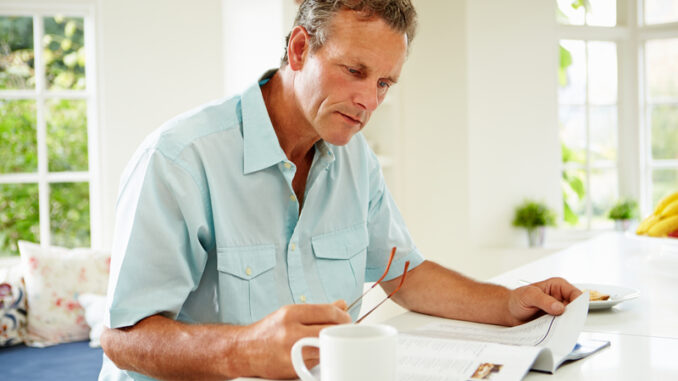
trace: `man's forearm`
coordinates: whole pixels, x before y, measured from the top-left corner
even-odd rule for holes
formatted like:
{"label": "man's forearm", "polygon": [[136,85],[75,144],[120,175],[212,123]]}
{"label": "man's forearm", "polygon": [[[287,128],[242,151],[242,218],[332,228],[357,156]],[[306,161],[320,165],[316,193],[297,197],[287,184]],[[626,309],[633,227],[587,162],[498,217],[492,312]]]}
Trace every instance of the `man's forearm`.
{"label": "man's forearm", "polygon": [[[415,312],[455,319],[495,324],[510,325],[514,324],[509,315],[508,306],[508,300],[509,290],[501,286],[478,282],[430,261],[425,262],[408,272],[403,288],[393,296],[394,301],[400,305]],[[399,278],[383,283],[384,291],[389,292],[399,283]]]}
{"label": "man's forearm", "polygon": [[170,380],[177,379],[220,380],[236,377],[247,374],[247,356],[243,356],[243,345],[240,339],[244,331],[244,327],[223,325],[191,325],[175,321],[161,316],[155,315],[142,320],[132,327],[106,330],[101,339],[102,346],[106,354],[119,368],[145,374],[159,379]]}

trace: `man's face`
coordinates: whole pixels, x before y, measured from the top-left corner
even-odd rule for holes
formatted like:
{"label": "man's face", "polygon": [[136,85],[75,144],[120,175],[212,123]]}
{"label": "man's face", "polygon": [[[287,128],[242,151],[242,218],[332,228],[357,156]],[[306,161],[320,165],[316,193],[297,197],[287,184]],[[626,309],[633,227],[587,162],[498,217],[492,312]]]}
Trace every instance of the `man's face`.
{"label": "man's face", "polygon": [[407,53],[407,40],[405,34],[394,31],[382,19],[360,20],[352,11],[341,11],[334,16],[330,30],[329,37],[325,44],[315,52],[306,54],[303,66],[297,74],[295,81],[295,92],[305,118],[320,137],[327,142],[336,145],[346,145],[352,137],[366,125],[372,113],[383,100],[390,86],[394,85],[398,78]]}

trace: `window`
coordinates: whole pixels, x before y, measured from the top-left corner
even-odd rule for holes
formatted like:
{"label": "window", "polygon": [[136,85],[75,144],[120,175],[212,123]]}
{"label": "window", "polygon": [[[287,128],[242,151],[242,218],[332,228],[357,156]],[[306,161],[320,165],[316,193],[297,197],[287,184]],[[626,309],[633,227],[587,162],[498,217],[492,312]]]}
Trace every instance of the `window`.
{"label": "window", "polygon": [[[647,141],[644,158],[645,182],[649,186],[645,191],[650,199],[650,205],[655,205],[663,197],[678,190],[678,25],[674,25],[672,29],[662,32],[668,38],[653,38],[660,33],[649,31],[643,35],[648,37],[644,42],[644,91],[645,95],[642,99],[645,129],[643,135],[647,137]],[[662,19],[666,20],[667,15],[673,15],[672,21],[678,21],[678,1],[674,1],[672,10],[667,8],[661,15],[653,12],[647,14],[646,21]],[[650,1],[647,8],[652,4],[656,7],[659,1]]]}
{"label": "window", "polygon": [[2,146],[0,153],[0,255],[17,255],[17,240],[24,240],[64,246],[90,246],[92,241],[91,214],[93,214],[91,198],[92,135],[95,131],[95,105],[93,76],[92,33],[88,9],[60,13],[55,10],[30,10],[0,8],[0,139]]}
{"label": "window", "polygon": [[570,224],[580,228],[595,229],[612,227],[612,222],[605,218],[609,209],[621,196],[638,200],[643,214],[647,214],[661,197],[678,189],[678,37],[678,0],[557,0],[559,28],[560,61],[558,75],[560,132],[563,156],[563,184],[564,218]]}
{"label": "window", "polygon": [[577,39],[560,39],[559,95],[558,93],[560,134],[563,160],[563,180],[564,218],[569,224],[589,228],[602,228],[610,224],[606,217],[607,212],[619,196],[618,173],[618,118],[617,41],[589,32],[591,26],[615,27],[616,23],[616,7],[614,1],[592,1],[588,3],[582,1],[558,0],[558,18],[562,24],[583,25],[577,29],[567,30],[560,34],[566,36],[578,33]]}

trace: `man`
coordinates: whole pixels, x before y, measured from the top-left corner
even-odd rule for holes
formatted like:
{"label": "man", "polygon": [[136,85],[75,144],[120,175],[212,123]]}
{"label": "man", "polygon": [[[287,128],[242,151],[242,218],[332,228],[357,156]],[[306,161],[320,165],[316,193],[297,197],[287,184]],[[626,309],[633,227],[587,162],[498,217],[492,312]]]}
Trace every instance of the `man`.
{"label": "man", "polygon": [[[289,357],[290,347],[301,337],[316,336],[323,327],[355,321],[359,308],[345,311],[346,303],[360,295],[364,281],[375,281],[385,270],[391,246],[398,246],[397,255],[382,286],[388,293],[398,285],[405,261],[412,263],[403,288],[393,297],[396,302],[409,309],[437,316],[515,326],[541,312],[558,314],[581,292],[562,279],[552,279],[514,290],[476,282],[422,258],[411,239],[384,182],[377,160],[359,133],[399,76],[414,34],[416,13],[408,0],[307,0],[302,3],[279,70],[268,74],[244,94],[176,118],[146,140],[123,176],[109,291],[108,327],[101,340],[106,355],[100,379],[148,379],[142,373],[158,379],[224,379],[245,376],[288,379],[295,376]],[[309,367],[317,363],[319,353],[310,351],[304,354]]]}

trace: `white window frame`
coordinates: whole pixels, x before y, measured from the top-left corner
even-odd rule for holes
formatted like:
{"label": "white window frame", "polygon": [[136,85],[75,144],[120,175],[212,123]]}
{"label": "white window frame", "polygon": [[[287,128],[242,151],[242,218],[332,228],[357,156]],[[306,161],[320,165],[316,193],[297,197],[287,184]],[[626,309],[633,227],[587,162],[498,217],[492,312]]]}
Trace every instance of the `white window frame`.
{"label": "white window frame", "polygon": [[[618,160],[617,164],[619,193],[620,197],[626,197],[638,200],[641,214],[646,215],[652,211],[652,173],[654,169],[678,169],[678,160],[653,160],[651,156],[651,130],[646,93],[644,45],[647,40],[670,38],[678,38],[678,22],[654,25],[643,25],[643,0],[617,0],[617,26],[609,27],[557,25],[557,40],[611,41],[617,43],[618,65]],[[587,162],[587,173],[591,169]],[[590,197],[587,189],[587,198]],[[591,230],[589,225],[586,230]]]}
{"label": "white window frame", "polygon": [[[628,123],[624,114],[629,110],[625,110],[626,98],[623,93],[628,90],[622,80],[627,70],[621,54],[625,49],[624,45],[630,34],[628,27],[619,24],[619,4],[617,5],[618,19],[617,27],[608,27],[569,25],[557,24],[557,45],[562,40],[577,40],[586,42],[595,41],[613,42],[616,46],[617,54],[618,75],[617,80],[617,125],[618,147],[617,162],[614,167],[617,171],[618,187],[617,193],[621,196],[628,193],[623,184],[623,174],[629,166],[628,157],[622,154],[623,139],[622,132],[626,130]],[[563,170],[572,169],[583,169],[586,174],[586,217],[586,223],[582,230],[591,231],[592,212],[590,186],[590,172],[595,169],[612,169],[608,166],[602,167],[593,167],[589,159],[590,154],[587,152],[587,162],[583,165],[563,166]],[[590,122],[588,94],[589,79],[587,74],[586,89],[586,110],[585,117],[587,128],[587,135],[589,134]],[[562,103],[558,102],[559,108]],[[588,51],[588,44],[585,49]],[[587,142],[587,151],[589,147]]]}
{"label": "white window frame", "polygon": [[[671,39],[678,39],[678,22],[667,23],[663,24],[643,25],[644,20],[643,13],[643,0],[638,0],[637,7],[638,21],[636,50],[638,54],[638,70],[640,82],[638,97],[639,103],[639,133],[641,145],[640,150],[640,180],[641,208],[643,215],[647,215],[652,212],[654,206],[652,198],[653,188],[652,174],[655,169],[674,169],[678,171],[678,160],[664,159],[656,160],[652,158],[651,133],[651,120],[649,107],[650,101],[648,97],[645,64],[645,45],[648,40]],[[678,104],[678,97],[661,103]]]}
{"label": "white window frame", "polygon": [[[102,207],[100,197],[100,190],[98,133],[96,53],[95,8],[93,4],[36,3],[22,4],[20,3],[0,4],[0,15],[7,16],[33,17],[33,34],[35,61],[35,89],[21,90],[0,90],[0,98],[10,100],[36,100],[37,121],[38,170],[34,173],[0,174],[0,184],[38,184],[39,196],[40,241],[43,247],[49,246],[51,242],[49,203],[49,187],[50,183],[77,182],[89,182],[90,242],[92,247],[100,248],[102,244]],[[66,17],[82,17],[84,22],[85,58],[86,62],[85,79],[86,83],[85,90],[64,90],[54,91],[46,89],[43,59],[42,42],[44,33],[43,18],[62,14]],[[66,172],[49,172],[46,140],[47,134],[45,115],[46,106],[45,101],[49,99],[81,99],[87,101],[88,167],[88,171]]]}

